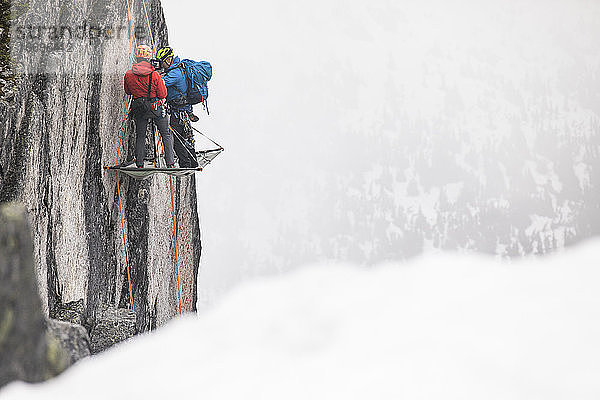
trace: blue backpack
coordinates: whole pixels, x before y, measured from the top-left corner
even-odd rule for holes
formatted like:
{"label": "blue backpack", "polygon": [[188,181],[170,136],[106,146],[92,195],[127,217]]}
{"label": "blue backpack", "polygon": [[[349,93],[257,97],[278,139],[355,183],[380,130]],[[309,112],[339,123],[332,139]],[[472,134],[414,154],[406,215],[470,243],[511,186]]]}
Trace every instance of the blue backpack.
{"label": "blue backpack", "polygon": [[208,96],[208,91],[207,82],[212,78],[212,67],[210,63],[205,61],[201,61],[199,62],[188,59],[183,59],[179,67],[181,68],[185,77],[187,86],[186,95],[186,103],[193,105],[200,103],[204,103]]}

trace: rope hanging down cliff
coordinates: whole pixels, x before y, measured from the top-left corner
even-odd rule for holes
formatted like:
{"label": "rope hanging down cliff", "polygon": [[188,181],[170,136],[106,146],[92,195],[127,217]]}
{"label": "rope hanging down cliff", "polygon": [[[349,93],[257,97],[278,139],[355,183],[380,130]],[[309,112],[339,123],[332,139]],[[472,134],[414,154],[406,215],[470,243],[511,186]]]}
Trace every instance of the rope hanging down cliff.
{"label": "rope hanging down cliff", "polygon": [[[191,125],[192,116],[191,107],[180,109],[179,103],[175,103],[175,111],[184,110],[184,117],[189,114],[189,118],[177,117],[180,125],[175,129],[169,125],[164,113],[159,115],[154,111],[163,109],[157,102],[150,103],[159,97],[164,98],[165,86],[161,78],[145,60],[150,61],[152,54],[156,54],[156,45],[145,0],[141,0],[141,7],[145,15],[145,19],[153,50],[145,45],[139,45],[135,34],[131,0],[127,0],[127,11],[129,30],[130,57],[133,69],[145,65],[149,72],[142,72],[139,76],[147,76],[145,86],[148,92],[144,95],[138,93],[139,89],[131,89],[130,82],[142,81],[140,77],[133,79],[127,76],[135,71],[127,71],[125,86],[127,93],[135,93],[134,100],[130,96],[126,97],[124,116],[120,132],[115,165],[104,168],[116,171],[118,196],[126,264],[131,309],[134,309],[132,281],[120,188],[119,172],[137,178],[146,178],[157,173],[167,174],[171,198],[171,207],[173,222],[174,260],[177,278],[179,313],[183,313],[180,273],[178,235],[179,227],[175,204],[172,176],[184,176],[200,171],[225,149]],[[136,143],[136,167],[132,162],[120,164],[120,151],[124,141],[125,124],[130,114],[136,121],[137,138]],[[143,166],[146,151],[141,139],[146,139],[146,126],[149,118],[155,122],[151,124],[153,151],[152,167]],[[196,152],[193,146],[193,130],[213,143],[218,148]],[[191,150],[186,146],[181,146],[177,151],[180,163],[187,168],[173,168],[173,137],[182,144],[191,139]],[[177,66],[171,66],[175,58],[171,48],[162,48],[158,53],[169,50],[173,56],[168,60],[160,59],[161,66],[167,71],[171,71]],[[184,90],[189,95],[198,93],[190,90],[190,82],[185,68],[181,68],[185,78]],[[212,68],[207,62],[199,62],[207,64],[210,72],[203,82],[205,92],[201,99],[207,98],[206,83],[212,74]],[[183,119],[186,123],[186,130],[178,132]],[[146,119],[146,111],[140,111],[140,103],[143,109],[153,113]],[[198,160],[190,169],[189,159]],[[188,97],[190,104],[195,104],[195,97]],[[170,131],[174,134],[170,138],[164,134]],[[158,154],[157,148],[162,146],[162,153]],[[159,127],[162,135],[155,135]],[[179,132],[184,132],[187,138],[183,138]],[[191,87],[198,90],[194,83]]]}
{"label": "rope hanging down cliff", "polygon": [[[177,226],[177,219],[176,217],[173,190],[172,176],[168,176],[171,200],[172,211],[173,231],[174,243],[175,263],[177,279],[178,293],[179,310],[180,316],[182,313],[181,288],[180,280],[179,261],[178,253]],[[145,14],[148,31],[152,41],[153,51],[155,55],[156,49],[154,40],[145,2],[145,0],[141,0]],[[153,125],[153,131],[157,128]],[[164,151],[164,142],[163,144],[163,153]],[[157,137],[154,134],[153,137]]]}
{"label": "rope hanging down cliff", "polygon": [[[132,286],[131,269],[130,269],[126,235],[122,203],[120,189],[119,169],[120,152],[124,137],[125,125],[130,113],[131,107],[131,96],[128,96],[125,101],[124,111],[124,115],[119,135],[119,142],[117,152],[115,167],[110,168],[116,170],[118,200],[123,238],[128,285],[131,310],[135,310]],[[177,222],[173,192],[172,176],[168,176],[171,199],[173,223],[174,250],[175,256],[175,264],[177,276],[179,312],[182,315],[181,287],[180,280],[177,235]],[[137,41],[133,27],[133,21],[130,1],[127,0],[127,10],[129,30],[130,58],[133,66],[134,60],[134,56],[133,51],[134,45],[137,46]],[[155,51],[155,44],[145,2],[141,0],[143,9],[145,13],[149,33]],[[157,142],[154,140],[155,149]]]}
{"label": "rope hanging down cliff", "polygon": [[[132,289],[131,273],[130,268],[128,254],[126,235],[124,224],[124,218],[121,198],[119,173],[117,170],[116,177],[116,183],[118,195],[118,199],[122,231],[126,266],[130,304],[132,311],[135,311]],[[122,124],[119,136],[119,142],[117,151],[116,164],[118,165],[119,162],[120,150],[122,143],[125,125],[129,115],[130,103],[131,97],[127,97],[125,101],[124,118],[123,116]],[[128,24],[129,29],[128,30],[130,49],[130,58],[133,65],[133,50],[132,35],[134,41],[135,39],[134,31],[132,33],[132,20],[129,0],[127,0]]]}
{"label": "rope hanging down cliff", "polygon": [[[132,289],[132,284],[128,253],[126,234],[124,224],[124,218],[120,191],[119,170],[116,171],[118,197],[121,223],[122,229],[128,284],[131,310],[135,311]],[[171,177],[169,177],[170,190],[171,194],[174,229],[176,264],[179,298],[179,313],[182,314],[180,284],[177,250],[177,233],[175,229],[176,224],[175,219],[172,182]],[[129,115],[131,104],[131,97],[127,96],[125,103],[125,109],[121,129],[119,136],[119,144],[117,150],[116,165],[119,164],[120,151],[123,140],[124,129],[126,121]],[[138,42],[135,37],[135,33],[132,28],[132,20],[130,2],[127,0],[129,32],[130,54],[132,65],[134,60],[133,55],[133,44]],[[145,2],[142,0],[143,4],[145,10]],[[151,35],[150,24],[148,26]]]}

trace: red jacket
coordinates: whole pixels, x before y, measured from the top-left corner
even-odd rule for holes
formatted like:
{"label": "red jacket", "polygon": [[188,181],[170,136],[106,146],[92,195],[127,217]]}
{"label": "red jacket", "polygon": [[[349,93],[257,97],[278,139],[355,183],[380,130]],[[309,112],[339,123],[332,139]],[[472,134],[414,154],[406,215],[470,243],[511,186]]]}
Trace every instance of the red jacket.
{"label": "red jacket", "polygon": [[152,84],[149,97],[162,99],[167,97],[167,90],[163,80],[159,73],[154,68],[148,61],[143,61],[133,65],[132,69],[127,71],[124,78],[124,89],[126,94],[135,96],[133,98],[147,97],[148,91],[149,76],[152,72]]}

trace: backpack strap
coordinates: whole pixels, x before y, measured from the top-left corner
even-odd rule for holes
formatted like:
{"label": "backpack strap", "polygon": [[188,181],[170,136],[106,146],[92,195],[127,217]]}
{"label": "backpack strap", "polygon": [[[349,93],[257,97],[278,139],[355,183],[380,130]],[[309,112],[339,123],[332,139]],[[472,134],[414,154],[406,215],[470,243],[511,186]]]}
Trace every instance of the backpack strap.
{"label": "backpack strap", "polygon": [[185,66],[184,62],[182,61],[179,66],[178,68],[180,69],[186,84],[186,93],[181,93],[178,89],[177,91],[183,96],[187,99],[187,93],[189,89],[190,85],[189,79]]}
{"label": "backpack strap", "polygon": [[148,90],[147,95],[147,99],[150,100],[151,98],[151,94],[152,80],[152,76],[154,72],[154,71],[150,73],[149,78]]}

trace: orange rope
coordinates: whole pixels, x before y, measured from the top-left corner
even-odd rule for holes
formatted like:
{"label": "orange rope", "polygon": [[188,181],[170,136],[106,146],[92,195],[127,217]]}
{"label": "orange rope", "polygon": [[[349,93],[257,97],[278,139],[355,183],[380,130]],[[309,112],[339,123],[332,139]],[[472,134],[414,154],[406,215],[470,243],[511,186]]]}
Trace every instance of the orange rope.
{"label": "orange rope", "polygon": [[115,166],[117,166],[119,162],[120,150],[122,144],[124,129],[127,118],[129,114],[129,101],[131,100],[131,96],[128,96],[125,103],[125,112],[124,110],[125,115],[119,135],[119,142]]}
{"label": "orange rope", "polygon": [[[180,275],[178,257],[178,245],[177,236],[176,217],[175,212],[173,191],[172,178],[170,175],[168,178],[169,179],[171,199],[172,207],[172,213],[174,233],[174,242],[176,269],[178,289],[179,303],[179,310],[180,316],[182,313],[181,287],[180,280]],[[161,145],[163,155],[164,153],[164,142],[160,143]],[[163,138],[159,135],[160,139]]]}
{"label": "orange rope", "polygon": [[[180,281],[180,275],[178,257],[177,230],[173,191],[172,177],[169,175],[169,181],[171,198],[172,208],[172,213],[174,233],[174,246],[177,278],[178,290],[179,310],[180,316],[182,313],[181,286]],[[146,20],[153,48],[154,53],[156,53],[156,49],[149,18],[146,5],[144,0],[142,0],[142,3],[146,18]],[[129,17],[130,35],[131,37],[131,16],[129,0],[127,0]],[[162,136],[159,139],[159,144],[162,144],[162,151],[164,154],[164,142],[161,143]],[[131,296],[131,284],[130,286],[130,298]],[[120,200],[120,189],[119,191],[119,202]],[[128,275],[129,273],[129,266],[128,268]],[[135,39],[135,33],[134,35],[134,41]],[[130,41],[130,47],[131,45],[131,39]],[[122,218],[122,211],[121,216]],[[123,229],[124,231],[124,224]]]}
{"label": "orange rope", "polygon": [[132,292],[131,274],[128,259],[128,252],[127,248],[125,232],[123,214],[121,199],[119,179],[119,175],[118,170],[116,174],[117,181],[118,197],[119,201],[119,205],[121,220],[123,235],[123,240],[125,253],[125,257],[127,273],[131,310],[135,311]]}
{"label": "orange rope", "polygon": [[169,176],[169,180],[171,196],[172,210],[173,222],[174,232],[175,254],[176,265],[177,277],[178,288],[179,302],[179,310],[180,316],[182,313],[181,290],[178,258],[177,230],[176,225],[174,201],[173,192],[172,178],[173,177]]}
{"label": "orange rope", "polygon": [[[128,259],[128,254],[125,231],[120,190],[119,175],[117,170],[116,176],[117,180],[117,184],[119,205],[120,215],[122,227],[126,266],[128,281],[130,300],[131,309],[135,311],[132,293],[132,289],[131,276],[129,264]],[[125,105],[125,115],[119,136],[120,136],[115,167],[119,162],[120,150],[122,142],[123,137],[123,133],[127,118],[129,114],[129,105],[130,97],[127,97]]]}
{"label": "orange rope", "polygon": [[[133,298],[131,274],[128,257],[128,253],[123,211],[120,189],[119,173],[117,170],[116,174],[119,206],[123,237],[123,241],[127,274],[129,294],[130,298],[130,304],[132,311],[135,311]],[[129,113],[129,111],[131,96],[128,96],[125,102],[125,107],[124,116],[121,129],[119,135],[119,142],[118,146],[115,167],[119,162],[121,145],[122,145],[124,130]],[[129,32],[130,54],[131,60],[133,65],[133,51],[132,30],[132,20],[129,0],[127,0]],[[135,32],[133,32],[133,39],[135,42]]]}
{"label": "orange rope", "polygon": [[133,65],[134,61],[134,56],[133,47],[137,48],[137,40],[135,36],[135,29],[134,31],[132,24],[133,26],[131,11],[130,1],[128,0],[127,0],[128,22],[128,27],[129,31],[128,32],[129,36],[130,48],[130,55],[132,63]]}
{"label": "orange rope", "polygon": [[156,53],[156,49],[154,40],[151,27],[150,21],[149,19],[145,1],[143,0],[142,0],[142,4],[144,9],[146,19],[148,28],[154,53],[155,55]]}

